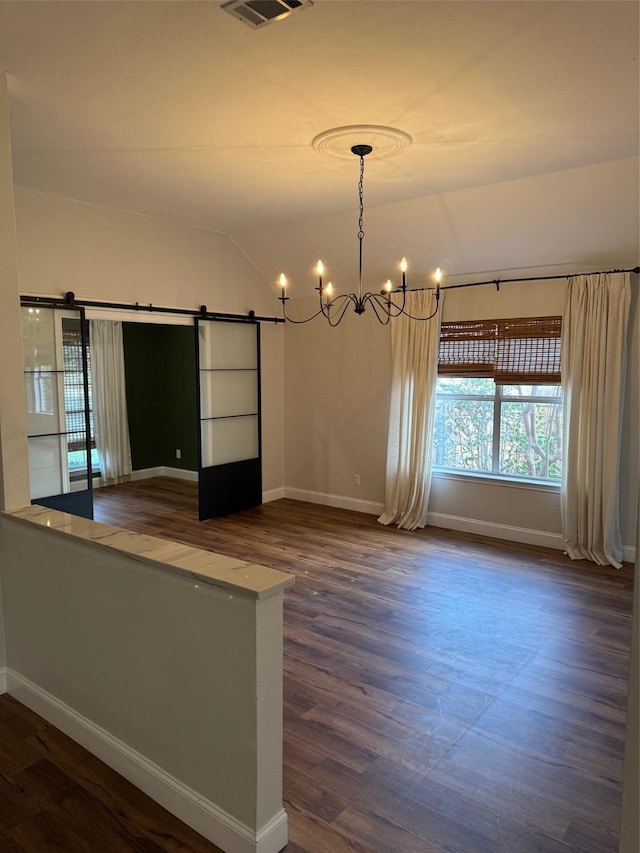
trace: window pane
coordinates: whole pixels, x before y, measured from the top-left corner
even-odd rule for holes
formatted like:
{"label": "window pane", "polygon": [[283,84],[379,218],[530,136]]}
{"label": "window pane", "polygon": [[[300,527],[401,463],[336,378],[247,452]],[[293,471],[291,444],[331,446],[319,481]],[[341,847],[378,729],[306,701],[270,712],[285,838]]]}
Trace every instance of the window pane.
{"label": "window pane", "polygon": [[202,467],[208,467],[259,457],[259,444],[258,415],[253,416],[201,421],[202,461]]}
{"label": "window pane", "polygon": [[67,449],[65,436],[28,437],[31,500],[62,494],[69,491],[69,485],[66,466],[63,459]]}
{"label": "window pane", "polygon": [[207,321],[199,324],[198,330],[199,338],[200,369],[214,368],[247,369],[255,369],[258,365],[258,354],[255,324],[244,324],[221,321]]}
{"label": "window pane", "polygon": [[252,370],[242,371],[206,371],[200,370],[200,381],[201,418],[208,418],[223,417],[233,415],[256,414],[258,410],[258,380],[257,371]]}
{"label": "window pane", "polygon": [[25,372],[25,386],[27,402],[27,427],[29,436],[53,434],[64,431],[63,420],[63,414],[60,409],[61,375],[41,367],[37,367],[31,372]]}
{"label": "window pane", "polygon": [[503,396],[527,397],[557,397],[561,398],[562,394],[562,387],[559,385],[501,385],[501,391]]}
{"label": "window pane", "polygon": [[509,401],[501,404],[500,474],[530,478],[561,479],[562,469],[562,404]]}
{"label": "window pane", "polygon": [[458,377],[445,377],[438,377],[436,387],[436,393],[463,394],[481,395],[493,398],[495,391],[494,381],[490,378]]}
{"label": "window pane", "polygon": [[[443,397],[436,400],[435,421],[434,465],[449,468],[486,472],[492,472],[493,408],[493,401],[448,399]],[[484,380],[458,380],[460,381],[479,382]]]}
{"label": "window pane", "polygon": [[22,307],[21,311],[24,363],[26,372],[37,371],[39,367],[48,370],[54,370],[62,368],[58,361],[58,352],[56,343],[55,310]]}

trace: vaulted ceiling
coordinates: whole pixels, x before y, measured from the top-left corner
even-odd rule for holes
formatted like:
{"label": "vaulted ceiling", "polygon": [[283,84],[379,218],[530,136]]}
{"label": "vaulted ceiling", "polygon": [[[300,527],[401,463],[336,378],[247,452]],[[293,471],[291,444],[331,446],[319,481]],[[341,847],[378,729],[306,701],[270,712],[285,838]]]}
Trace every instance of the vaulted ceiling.
{"label": "vaulted ceiling", "polygon": [[[345,233],[347,241],[335,250],[346,265],[355,253],[357,160],[332,157],[314,150],[311,140],[329,128],[357,124],[392,126],[409,135],[413,144],[396,156],[366,161],[365,206],[372,209],[372,259],[380,252],[412,254],[424,268],[444,257],[454,273],[478,271],[494,264],[501,246],[500,268],[587,262],[591,257],[576,258],[572,239],[585,231],[584,223],[574,232],[572,205],[564,213],[569,242],[543,254],[549,239],[558,240],[557,209],[571,193],[580,209],[588,198],[608,212],[617,198],[625,224],[602,221],[603,246],[597,248],[588,230],[593,259],[635,254],[633,213],[638,151],[638,2],[403,2],[399,0],[321,0],[284,20],[253,30],[226,13],[218,2],[48,2],[0,2],[0,68],[8,73],[15,182],[19,186],[229,233],[270,282],[289,259],[298,275],[306,274],[318,251],[328,258]],[[543,230],[532,235],[531,217],[515,226],[513,205],[519,197],[524,217],[530,204]],[[469,240],[478,242],[479,254],[469,255]],[[492,238],[494,254],[482,256]]]}

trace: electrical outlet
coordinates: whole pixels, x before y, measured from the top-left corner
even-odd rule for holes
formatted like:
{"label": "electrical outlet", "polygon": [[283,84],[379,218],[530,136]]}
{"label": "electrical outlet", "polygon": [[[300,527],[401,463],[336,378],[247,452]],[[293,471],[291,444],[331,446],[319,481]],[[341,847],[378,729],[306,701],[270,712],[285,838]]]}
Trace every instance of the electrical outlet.
{"label": "electrical outlet", "polygon": [[355,486],[360,486],[360,475],[358,474],[354,474],[353,477],[353,482]]}
{"label": "electrical outlet", "polygon": [[175,453],[176,455],[176,459],[181,459],[181,449],[176,449]]}

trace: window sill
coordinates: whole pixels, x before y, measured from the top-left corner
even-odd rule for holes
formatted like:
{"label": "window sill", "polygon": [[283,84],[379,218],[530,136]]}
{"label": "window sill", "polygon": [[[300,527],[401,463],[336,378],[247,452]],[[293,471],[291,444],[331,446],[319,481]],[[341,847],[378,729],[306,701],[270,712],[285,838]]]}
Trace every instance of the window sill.
{"label": "window sill", "polygon": [[458,480],[464,482],[472,481],[489,485],[495,485],[555,494],[560,492],[561,484],[556,482],[531,480],[524,478],[512,478],[484,473],[456,471],[440,469],[433,469],[432,476],[437,479],[450,480]]}

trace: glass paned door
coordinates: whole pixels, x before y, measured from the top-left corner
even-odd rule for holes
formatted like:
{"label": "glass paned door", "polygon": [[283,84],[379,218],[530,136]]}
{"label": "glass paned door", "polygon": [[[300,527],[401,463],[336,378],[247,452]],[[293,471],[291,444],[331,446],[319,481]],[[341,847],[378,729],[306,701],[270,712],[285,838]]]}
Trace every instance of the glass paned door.
{"label": "glass paned door", "polygon": [[[31,501],[36,503],[89,518],[93,517],[90,446],[91,436],[86,323],[82,309],[62,309],[40,304],[22,304],[21,314],[27,417]],[[73,355],[65,343],[65,332],[67,340],[73,339],[75,344]]]}
{"label": "glass paned door", "polygon": [[259,505],[262,501],[260,413],[259,324],[197,318],[199,429],[199,516],[201,520],[231,513]]}

